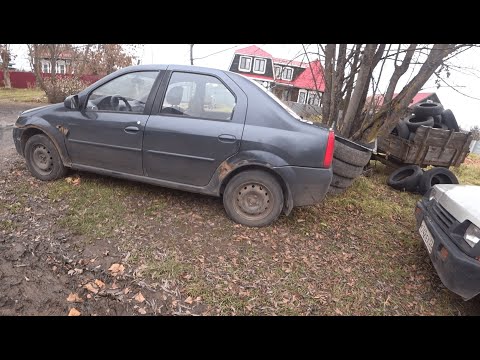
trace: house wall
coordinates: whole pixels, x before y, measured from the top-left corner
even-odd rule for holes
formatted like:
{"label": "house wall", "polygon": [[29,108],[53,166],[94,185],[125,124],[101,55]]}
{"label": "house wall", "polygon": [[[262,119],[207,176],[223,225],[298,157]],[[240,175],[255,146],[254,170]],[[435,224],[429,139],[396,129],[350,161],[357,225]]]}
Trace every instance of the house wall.
{"label": "house wall", "polygon": [[[248,55],[235,54],[231,65],[229,69],[229,71],[230,71],[242,74],[249,74],[253,76],[260,75],[258,76],[263,76],[273,78],[273,69],[272,60],[268,58],[259,57],[257,58],[265,59],[266,61],[266,65],[265,72],[264,74],[260,74],[253,72],[253,64],[255,57],[256,56]],[[240,56],[248,56],[252,58],[252,63],[251,70],[250,72],[240,71],[238,68],[240,60]]]}

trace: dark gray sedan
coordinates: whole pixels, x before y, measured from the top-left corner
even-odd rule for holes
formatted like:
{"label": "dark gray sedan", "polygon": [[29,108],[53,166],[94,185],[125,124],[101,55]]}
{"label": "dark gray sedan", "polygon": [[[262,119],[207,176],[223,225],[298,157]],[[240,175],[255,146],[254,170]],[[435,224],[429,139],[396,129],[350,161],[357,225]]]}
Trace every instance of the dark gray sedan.
{"label": "dark gray sedan", "polygon": [[334,149],[334,135],[332,131],[306,123],[274,96],[252,81],[238,74],[209,68],[173,65],[144,65],[124,68],[101,79],[78,94],[68,97],[65,102],[25,111],[18,118],[13,133],[16,150],[23,156],[32,175],[42,180],[54,180],[64,176],[68,168],[108,175],[178,189],[222,197],[227,214],[235,221],[250,226],[264,226],[270,224],[283,212],[288,215],[293,207],[318,203],[324,198],[332,177],[331,163]]}

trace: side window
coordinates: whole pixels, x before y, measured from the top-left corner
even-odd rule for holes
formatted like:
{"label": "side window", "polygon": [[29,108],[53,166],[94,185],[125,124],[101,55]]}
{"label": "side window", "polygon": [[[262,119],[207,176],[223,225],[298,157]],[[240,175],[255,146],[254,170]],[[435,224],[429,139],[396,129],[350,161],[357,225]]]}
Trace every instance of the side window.
{"label": "side window", "polygon": [[171,77],[162,106],[161,113],[165,114],[214,120],[231,120],[236,102],[234,96],[228,88],[220,81],[216,77],[190,73],[174,72]]}
{"label": "side window", "polygon": [[151,89],[158,74],[158,71],[145,71],[141,72],[135,72],[122,75],[95,89],[90,95],[87,104],[86,110],[93,111],[103,111],[124,112],[143,113],[147,99],[150,93]]}

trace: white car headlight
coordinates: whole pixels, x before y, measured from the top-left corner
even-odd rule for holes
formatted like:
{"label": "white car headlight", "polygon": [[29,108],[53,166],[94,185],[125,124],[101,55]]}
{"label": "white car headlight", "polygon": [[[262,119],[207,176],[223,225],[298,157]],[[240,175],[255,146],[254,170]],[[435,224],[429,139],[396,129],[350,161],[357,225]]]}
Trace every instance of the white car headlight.
{"label": "white car headlight", "polygon": [[465,241],[472,247],[474,247],[480,240],[480,229],[476,226],[477,225],[471,224],[467,229],[464,236]]}

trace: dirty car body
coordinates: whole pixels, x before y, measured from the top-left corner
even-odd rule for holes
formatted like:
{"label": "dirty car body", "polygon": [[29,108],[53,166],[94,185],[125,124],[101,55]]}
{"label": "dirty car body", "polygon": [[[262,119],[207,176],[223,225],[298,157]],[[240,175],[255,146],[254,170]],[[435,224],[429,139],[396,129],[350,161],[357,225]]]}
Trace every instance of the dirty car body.
{"label": "dirty car body", "polygon": [[[42,174],[49,171],[49,151],[30,144],[29,148],[32,154],[26,154],[26,146],[30,136],[43,133],[53,143],[64,167],[221,197],[230,180],[241,172],[248,170],[260,170],[278,182],[283,192],[282,211],[288,215],[293,207],[319,203],[324,197],[332,178],[331,159],[333,144],[327,146],[333,133],[314,125],[307,124],[259,86],[243,76],[231,72],[201,67],[174,65],[141,65],[121,69],[96,82],[78,94],[67,98],[64,103],[47,106],[23,112],[16,122],[13,134],[16,150]],[[255,215],[261,201],[267,204],[269,196],[245,191],[237,200],[240,205],[245,204],[246,215]]]}
{"label": "dirty car body", "polygon": [[441,280],[446,287],[466,300],[470,299],[480,293],[480,206],[480,186],[468,185],[441,184],[433,187],[417,204],[415,213],[417,222],[417,226],[431,260]]}

